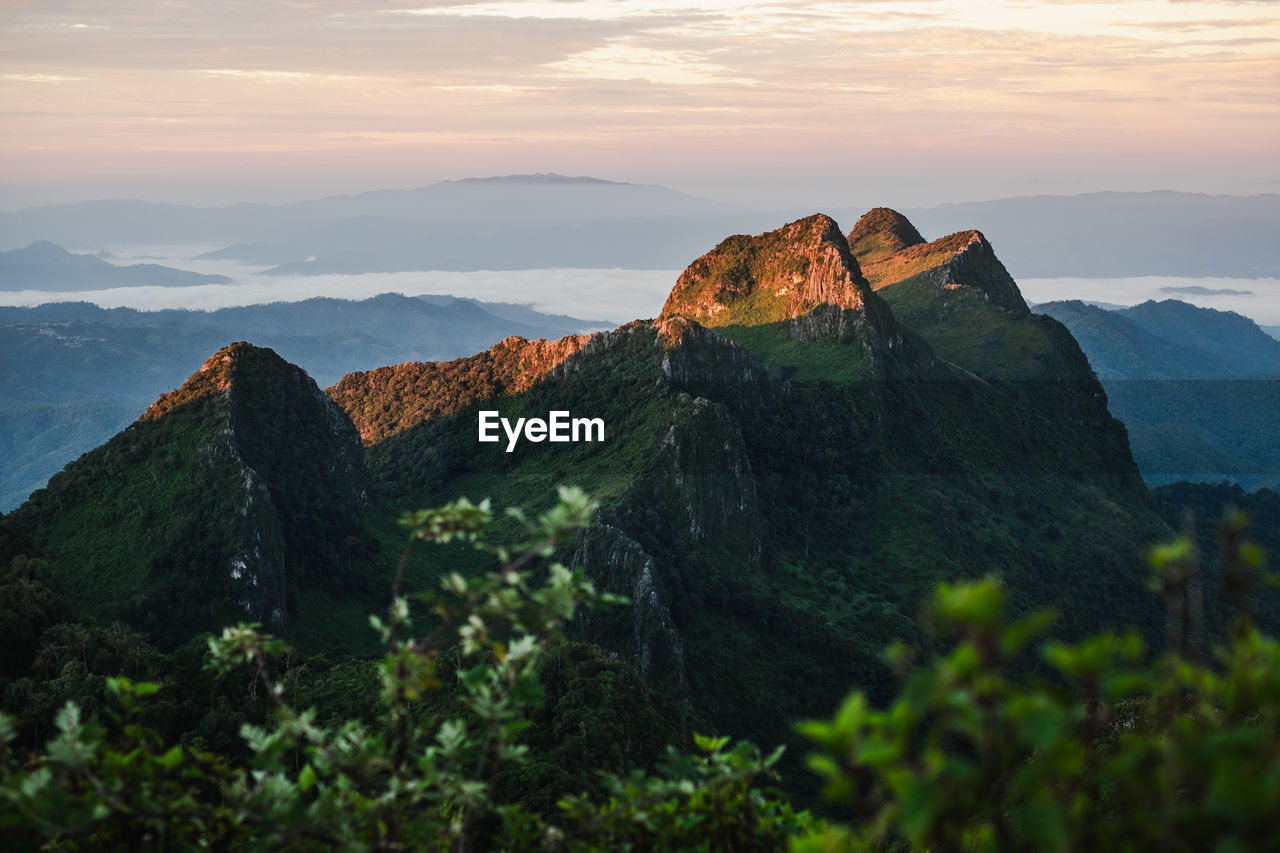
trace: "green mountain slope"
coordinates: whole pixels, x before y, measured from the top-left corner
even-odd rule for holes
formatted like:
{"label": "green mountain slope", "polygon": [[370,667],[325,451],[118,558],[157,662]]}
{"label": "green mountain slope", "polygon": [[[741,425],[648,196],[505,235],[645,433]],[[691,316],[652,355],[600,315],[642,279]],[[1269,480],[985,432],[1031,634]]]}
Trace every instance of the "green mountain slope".
{"label": "green mountain slope", "polygon": [[104,622],[120,619],[146,630],[164,645],[176,645],[196,633],[240,621],[259,621],[278,631],[304,635],[326,619],[318,608],[302,608],[302,602],[361,595],[376,547],[361,527],[368,482],[357,434],[346,417],[301,370],[283,361],[272,351],[238,343],[220,350],[179,389],[162,396],[131,427],[70,465],[10,517],[31,533],[79,591],[86,614]]}
{"label": "green mountain slope", "polygon": [[[1169,531],[1150,509],[1122,427],[1107,412],[1105,396],[1070,334],[1052,319],[1031,315],[988,244],[972,232],[929,244],[916,242],[898,216],[878,214],[884,226],[864,222],[855,245],[881,253],[866,276],[838,225],[820,214],[761,235],[729,237],[682,273],[659,319],[553,342],[510,338],[478,355],[445,363],[404,364],[346,376],[323,397],[302,372],[269,351],[240,344],[219,352],[176,393],[162,397],[139,422],[56,477],[14,516],[57,563],[92,585],[87,603],[98,619],[124,618],[168,641],[247,616],[283,628],[306,647],[357,650],[371,637],[361,615],[379,606],[361,599],[389,562],[377,549],[398,513],[462,496],[537,509],[561,482],[583,486],[602,502],[598,515],[564,556],[633,606],[587,617],[580,636],[634,662],[647,679],[715,728],[766,743],[795,742],[792,721],[826,712],[854,684],[883,699],[897,686],[881,651],[893,639],[926,646],[918,621],[922,600],[937,580],[1000,574],[1018,611],[1056,605],[1066,637],[1123,624],[1158,632],[1158,603],[1145,592],[1140,552]],[[604,437],[557,443],[527,431],[517,440],[480,441],[480,411],[494,411],[511,423],[562,413],[603,422]],[[421,588],[441,571],[479,566],[475,551],[424,549],[408,568],[407,589]]]}
{"label": "green mountain slope", "polygon": [[[501,349],[447,365],[410,365],[348,377],[331,391],[362,429],[377,490],[392,506],[435,504],[459,495],[526,504],[560,482],[580,483],[603,499],[601,513],[573,550],[574,561],[635,606],[619,614],[591,616],[585,634],[634,660],[653,682],[686,700],[717,727],[769,742],[790,738],[789,722],[835,701],[851,682],[884,696],[895,682],[879,653],[892,638],[924,643],[916,624],[921,598],[937,579],[1000,573],[1020,609],[1055,603],[1070,636],[1106,625],[1159,624],[1153,603],[1142,589],[1141,546],[1168,532],[1150,510],[1122,428],[1106,411],[1106,398],[1071,336],[1056,321],[1032,316],[986,244],[965,238],[898,292],[921,306],[926,296],[937,302],[917,329],[897,321],[890,286],[873,293],[841,233],[827,217],[811,217],[765,235],[727,239],[682,274],[659,319],[545,349],[557,355],[532,364],[525,383],[493,381],[492,365],[512,358]],[[478,443],[478,411],[495,409],[512,422],[560,410],[606,422],[604,442]],[[393,423],[379,413],[420,412],[422,416]],[[938,281],[938,265],[953,273]]]}

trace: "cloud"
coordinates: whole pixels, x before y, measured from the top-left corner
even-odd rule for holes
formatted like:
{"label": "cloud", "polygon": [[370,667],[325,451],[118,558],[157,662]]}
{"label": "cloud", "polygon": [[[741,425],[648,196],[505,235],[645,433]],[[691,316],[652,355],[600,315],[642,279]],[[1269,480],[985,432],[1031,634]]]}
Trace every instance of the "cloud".
{"label": "cloud", "polygon": [[1225,296],[1256,296],[1256,291],[1227,288],[1208,288],[1197,285],[1187,286],[1166,286],[1160,288],[1161,292],[1167,293],[1184,294],[1204,296],[1220,295]]}
{"label": "cloud", "polygon": [[[11,173],[53,176],[85,171],[142,173],[158,164],[146,153],[174,152],[174,170],[231,169],[258,151],[284,169],[362,169],[394,148],[405,153],[396,164],[432,164],[440,177],[473,174],[482,152],[501,170],[567,168],[589,161],[626,176],[636,163],[684,162],[687,171],[794,164],[851,171],[867,155],[891,157],[904,165],[920,149],[968,160],[1042,151],[1042,172],[1109,147],[1141,162],[1140,151],[1173,158],[1189,152],[1193,135],[1208,169],[1220,151],[1277,135],[1275,68],[1280,66],[1280,22],[1260,7],[1205,0],[1183,7],[1145,0],[1093,3],[1017,2],[948,5],[934,0],[883,0],[853,4],[834,0],[385,0],[224,0],[220,3],[53,0],[0,9],[0,26],[8,36],[0,73],[7,99],[0,116],[9,130],[0,158]],[[1274,158],[1248,161],[1262,179],[1274,174]]]}
{"label": "cloud", "polygon": [[239,273],[236,284],[177,287],[144,286],[70,292],[24,291],[0,292],[0,305],[32,306],[58,301],[86,301],[105,308],[130,307],[145,310],[184,308],[206,310],[276,301],[293,302],[320,296],[359,300],[390,291],[406,295],[447,294],[490,301],[521,302],[541,311],[615,323],[656,316],[680,271],[577,269],[533,270],[458,272],[438,271],[278,278]]}
{"label": "cloud", "polygon": [[1123,305],[1133,305],[1148,300],[1165,298],[1170,294],[1177,294],[1182,300],[1201,307],[1240,313],[1261,324],[1272,325],[1280,323],[1280,279],[1180,278],[1145,276],[1118,279],[1057,278],[1047,279],[1022,279],[1017,284],[1028,302],[1039,303],[1057,300],[1074,299]]}
{"label": "cloud", "polygon": [[33,74],[7,73],[5,74],[0,74],[0,80],[5,80],[19,82],[46,83],[51,83],[72,82],[86,79],[78,76],[53,75],[49,74]]}

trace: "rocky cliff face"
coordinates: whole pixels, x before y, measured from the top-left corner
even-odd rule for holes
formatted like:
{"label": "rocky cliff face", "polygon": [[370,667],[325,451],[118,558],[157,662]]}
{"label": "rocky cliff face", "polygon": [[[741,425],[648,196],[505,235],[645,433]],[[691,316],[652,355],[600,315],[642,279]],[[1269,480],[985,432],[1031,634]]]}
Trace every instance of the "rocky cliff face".
{"label": "rocky cliff face", "polygon": [[759,358],[745,348],[682,316],[672,316],[655,321],[651,326],[662,352],[661,368],[665,377],[676,386],[694,391],[732,386],[742,393],[758,395],[768,378],[767,370]]}
{"label": "rocky cliff face", "polygon": [[[845,372],[876,380],[929,369],[932,356],[899,322],[871,290],[835,221],[818,213],[763,235],[731,237],[691,264],[679,278],[663,308],[660,321],[683,317],[719,330],[745,346],[763,346],[765,338],[774,338],[773,355],[778,355],[779,335],[797,344],[832,343],[848,348]],[[788,375],[794,368],[790,360],[765,357],[766,362]],[[791,348],[791,354],[803,360],[803,350]],[[905,231],[914,232],[906,222]]]}
{"label": "rocky cliff face", "polygon": [[918,276],[927,279],[936,287],[936,296],[941,302],[948,294],[967,287],[997,307],[1024,316],[1029,310],[1016,285],[984,236],[976,230],[962,231],[927,243],[903,216],[891,210],[878,208],[863,216],[850,233],[849,241],[867,279],[876,291]]}
{"label": "rocky cliff face", "polygon": [[775,231],[750,237],[741,235],[729,238],[694,262],[679,277],[661,312],[661,318],[681,315],[713,327],[735,324],[753,325],[795,318],[824,303],[852,310],[862,310],[870,291],[836,223],[826,215],[819,214],[797,221]]}

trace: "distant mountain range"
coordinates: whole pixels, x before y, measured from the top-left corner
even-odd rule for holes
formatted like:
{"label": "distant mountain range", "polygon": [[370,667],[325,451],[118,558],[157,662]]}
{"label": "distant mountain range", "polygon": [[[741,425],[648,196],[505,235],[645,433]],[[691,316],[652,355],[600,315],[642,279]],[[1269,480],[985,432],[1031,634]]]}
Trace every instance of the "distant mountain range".
{"label": "distant mountain range", "polygon": [[47,241],[37,241],[24,248],[0,253],[0,291],[40,290],[47,291],[67,291],[148,285],[177,286],[230,283],[231,279],[220,275],[207,275],[154,264],[141,264],[118,266],[93,255],[69,253],[60,246]]}
{"label": "distant mountain range", "polygon": [[1035,308],[1060,320],[1080,343],[1107,392],[1112,413],[1127,425],[1133,454],[1148,483],[1165,484],[1183,480],[1215,482],[1228,479],[1251,488],[1280,486],[1280,342],[1240,315],[1167,300],[1113,311],[1075,301],[1045,303]]}
{"label": "distant mountain range", "polygon": [[539,313],[520,305],[482,302],[445,296],[408,297],[386,294],[362,301],[319,298],[296,303],[279,303],[222,309],[214,312],[174,310],[147,312],[121,308],[108,310],[84,303],[55,303],[32,308],[0,307],[0,447],[11,464],[0,467],[0,512],[12,508],[65,464],[127,425],[156,395],[178,386],[209,353],[233,340],[247,339],[274,347],[324,383],[333,382],[350,370],[415,360],[445,359],[474,352],[512,334],[530,338],[554,337],[601,328],[604,323]]}
{"label": "distant mountain range", "polygon": [[714,202],[664,188],[554,175],[514,175],[505,177],[448,181],[413,190],[377,191],[274,206],[253,204],[208,208],[109,200],[35,208],[0,214],[0,247],[47,239],[75,248],[100,248],[111,245],[228,243],[227,247],[209,256],[277,266],[280,273],[349,273],[433,269],[455,270],[572,267],[670,268],[679,265],[726,229],[752,228],[762,217],[735,205]]}
{"label": "distant mountain range", "polygon": [[[265,266],[280,274],[362,273],[433,269],[454,270],[579,267],[675,269],[726,233],[755,234],[796,212],[752,210],[657,187],[554,175],[515,175],[439,183],[418,189],[377,191],[280,205],[243,204],[211,209],[113,199],[0,213],[0,248],[17,248],[43,239],[77,250],[98,250],[112,245],[223,244],[203,257],[238,260]],[[1280,277],[1280,195],[1216,196],[1168,191],[1025,197],[947,205],[906,211],[924,233],[945,234],[976,227],[1003,249],[1007,268],[1016,277],[1118,277],[1142,275],[1253,277]],[[865,207],[828,209],[837,220],[854,221]]]}
{"label": "distant mountain range", "polygon": [[1004,261],[1016,278],[1165,276],[1262,278],[1280,278],[1280,194],[1261,194],[1247,197],[1161,191],[1153,192],[1101,192],[1070,196],[1035,196],[953,204],[906,212],[925,233],[947,233],[963,228],[977,228],[1001,248]]}

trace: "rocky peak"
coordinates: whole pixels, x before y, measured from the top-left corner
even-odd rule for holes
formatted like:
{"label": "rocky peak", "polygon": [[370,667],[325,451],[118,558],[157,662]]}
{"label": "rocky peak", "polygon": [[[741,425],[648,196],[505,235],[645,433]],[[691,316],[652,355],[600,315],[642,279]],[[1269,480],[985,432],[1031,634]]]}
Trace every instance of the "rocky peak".
{"label": "rocky peak", "polygon": [[234,384],[249,376],[262,371],[282,370],[288,372],[302,373],[301,369],[287,362],[270,349],[256,347],[247,342],[235,342],[221,349],[208,358],[203,365],[176,390],[164,393],[144,412],[140,419],[145,421],[164,417],[179,406],[200,399],[230,392]]}
{"label": "rocky peak", "polygon": [[663,308],[661,318],[682,315],[707,326],[758,325],[796,318],[825,303],[846,309],[861,310],[869,297],[869,288],[837,224],[828,216],[817,214],[789,224],[780,229],[755,236],[737,235],[726,239],[690,265],[678,279]]}
{"label": "rocky peak", "polygon": [[[918,276],[932,278],[939,297],[956,290],[965,289],[978,292],[990,304],[1018,315],[1027,315],[1029,310],[1017,286],[982,233],[976,230],[965,230],[928,242],[917,242],[888,255],[883,252],[889,238],[877,238],[870,234],[858,238],[858,245],[868,252],[858,256],[867,279],[876,291]],[[918,232],[899,214],[890,211],[875,218],[886,223],[891,213],[918,236]],[[860,224],[877,211],[872,211],[860,220]],[[859,233],[856,227],[851,238]]]}
{"label": "rocky peak", "polygon": [[860,218],[848,236],[848,242],[851,252],[862,266],[880,261],[911,247],[926,242],[911,222],[903,215],[889,208],[879,207],[869,211]]}
{"label": "rocky peak", "polygon": [[254,470],[274,470],[281,457],[281,446],[296,447],[303,437],[289,432],[304,429],[308,440],[315,441],[316,465],[328,465],[338,472],[343,492],[362,504],[367,488],[364,460],[358,434],[349,419],[301,368],[287,361],[271,349],[258,347],[246,342],[235,342],[214,353],[180,388],[162,395],[141,415],[140,422],[165,419],[181,407],[216,398],[233,451]]}
{"label": "rocky peak", "polygon": [[[272,350],[237,341],[213,354],[180,388],[162,395],[136,422],[105,445],[73,462],[28,503],[28,514],[56,540],[80,549],[64,526],[82,504],[114,519],[112,531],[93,531],[112,544],[98,549],[82,571],[93,572],[104,586],[93,607],[102,619],[122,619],[155,634],[164,645],[183,643],[192,633],[216,628],[230,618],[263,622],[274,632],[288,631],[300,588],[358,589],[378,546],[363,532],[361,515],[371,486],[358,434],[348,418],[302,369],[289,363]],[[184,530],[183,536],[155,534],[167,530]]]}

